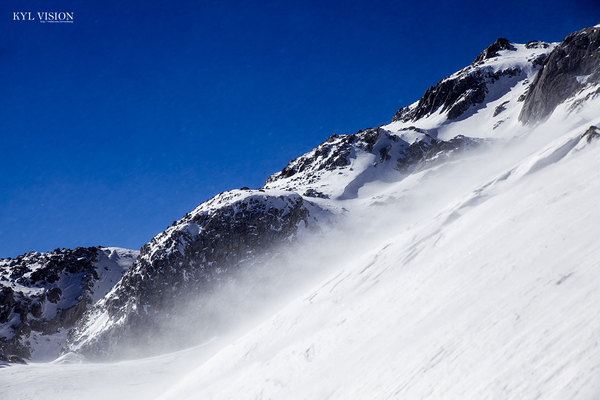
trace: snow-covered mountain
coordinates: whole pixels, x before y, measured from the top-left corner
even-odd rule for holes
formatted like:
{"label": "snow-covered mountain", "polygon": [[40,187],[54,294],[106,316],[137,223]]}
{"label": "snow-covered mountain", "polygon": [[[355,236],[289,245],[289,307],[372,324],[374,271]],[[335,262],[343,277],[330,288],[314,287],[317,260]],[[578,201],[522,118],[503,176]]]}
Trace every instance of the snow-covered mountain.
{"label": "snow-covered mountain", "polygon": [[[355,398],[474,398],[594,398],[600,395],[600,385],[594,374],[600,364],[598,303],[600,299],[597,234],[600,218],[596,201],[600,193],[600,34],[599,25],[570,35],[561,43],[532,42],[518,45],[501,38],[477,56],[474,62],[428,89],[420,100],[396,112],[391,123],[347,135],[335,135],[267,179],[263,188],[228,191],[202,204],[145,245],[123,278],[76,321],[67,344],[69,352],[52,365],[18,366],[0,370],[0,384],[15,398],[34,398],[40,393],[57,393],[55,398],[156,398],[160,399]],[[256,299],[242,284],[227,285],[241,273],[263,266],[275,277],[263,282],[276,287],[267,293],[273,305],[234,329],[197,335],[198,346],[145,359],[105,364],[70,364],[76,353],[91,357],[123,356],[128,348],[153,343],[175,315],[194,317],[182,304],[201,297],[217,310],[242,307]],[[69,377],[78,377],[72,385],[56,385]],[[297,271],[310,275],[299,281]]]}
{"label": "snow-covered mountain", "polygon": [[46,253],[32,252],[10,259],[0,259],[0,360],[19,360],[23,358],[30,358],[34,360],[52,360],[59,355],[69,331],[82,316],[88,307],[103,297],[121,278],[133,263],[138,254],[137,251],[116,248],[92,247],[91,248],[59,249]]}
{"label": "snow-covered mountain", "polygon": [[239,190],[223,193],[204,203],[175,223],[142,248],[139,259],[116,286],[84,316],[69,342],[69,348],[73,351],[84,353],[91,357],[122,353],[145,342],[150,345],[163,320],[176,311],[190,296],[209,290],[233,272],[254,261],[259,256],[266,257],[270,248],[281,242],[292,240],[304,230],[313,229],[320,220],[326,217],[326,212],[317,205],[294,193],[263,189],[257,190]]}

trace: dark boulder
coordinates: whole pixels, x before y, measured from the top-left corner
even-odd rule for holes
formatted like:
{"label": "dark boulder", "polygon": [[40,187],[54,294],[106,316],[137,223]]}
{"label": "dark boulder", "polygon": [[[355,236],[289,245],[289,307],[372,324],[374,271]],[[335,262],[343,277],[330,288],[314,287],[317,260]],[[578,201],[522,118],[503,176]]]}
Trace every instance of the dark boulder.
{"label": "dark boulder", "polygon": [[591,143],[591,142],[600,138],[600,128],[599,128],[595,126],[590,126],[586,131],[581,137],[587,141],[587,143]]}
{"label": "dark boulder", "polygon": [[52,303],[58,303],[60,300],[62,294],[62,290],[58,287],[54,287],[48,291],[47,296],[48,301]]}

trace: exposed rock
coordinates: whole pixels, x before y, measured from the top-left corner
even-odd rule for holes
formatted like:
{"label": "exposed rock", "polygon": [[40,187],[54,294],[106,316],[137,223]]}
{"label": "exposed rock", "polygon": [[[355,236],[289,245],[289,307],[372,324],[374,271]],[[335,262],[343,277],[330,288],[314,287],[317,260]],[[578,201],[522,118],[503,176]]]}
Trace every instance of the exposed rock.
{"label": "exposed rock", "polygon": [[493,114],[493,117],[495,117],[501,113],[506,110],[506,106],[509,102],[510,101],[505,101],[496,107]]}
{"label": "exposed rock", "polygon": [[533,82],[531,88],[525,99],[519,120],[525,123],[534,123],[545,119],[553,112],[557,105],[574,95],[587,84],[600,82],[600,28],[592,27],[570,35],[550,53],[543,66]]}
{"label": "exposed rock", "polygon": [[0,367],[4,365],[13,364],[27,364],[26,360],[23,358],[16,355],[9,355],[7,356],[0,354]]}
{"label": "exposed rock", "polygon": [[[127,266],[132,264],[137,252],[118,249],[91,247],[90,248],[58,249],[48,253],[31,252],[12,259],[0,259],[0,324],[3,324],[0,336],[0,359],[13,363],[19,360],[31,358],[37,350],[39,340],[43,342],[46,348],[50,342],[55,347],[52,354],[39,355],[43,357],[57,356],[64,342],[64,335],[82,315],[91,303],[105,294],[121,277]],[[112,271],[115,276],[109,276]]]}
{"label": "exposed rock", "polygon": [[[317,219],[325,212],[298,194],[278,191],[236,190],[223,193],[201,205],[144,246],[134,267],[125,275],[112,292],[87,313],[69,340],[71,350],[98,357],[123,353],[133,342],[137,345],[151,342],[155,333],[160,329],[159,324],[192,296],[209,290],[228,278],[231,274],[259,257],[264,257],[274,246],[294,239],[301,230],[315,228]],[[105,322],[101,327],[96,326],[99,320]]]}
{"label": "exposed rock", "polygon": [[586,131],[581,137],[584,139],[586,139],[587,143],[591,143],[591,142],[600,138],[600,128],[599,128],[595,126],[590,126]]}
{"label": "exposed rock", "polygon": [[499,56],[499,51],[505,50],[509,50],[513,51],[516,50],[515,46],[511,44],[509,40],[504,38],[499,38],[481,53],[477,57],[474,62],[476,63],[481,62],[488,59]]}
{"label": "exposed rock", "polygon": [[525,46],[526,48],[531,49],[541,49],[539,48],[545,49],[549,48],[550,45],[548,43],[541,41],[530,41],[525,44]]}
{"label": "exposed rock", "polygon": [[54,287],[48,291],[46,298],[47,298],[49,302],[54,303],[58,303],[62,294],[62,290],[58,287]]}
{"label": "exposed rock", "polygon": [[[334,135],[310,152],[290,162],[281,172],[274,174],[268,178],[265,187],[289,190],[295,190],[320,181],[324,173],[328,171],[343,170],[349,168],[358,151],[373,153],[375,148],[380,160],[385,160],[389,155],[390,148],[385,149],[391,142],[398,142],[400,138],[381,128],[373,128],[359,131],[355,134],[345,135]],[[284,179],[288,184],[284,186],[275,185]]]}
{"label": "exposed rock", "polygon": [[411,172],[437,165],[456,155],[479,146],[489,141],[485,140],[459,135],[447,141],[435,140],[427,142],[416,142],[411,145],[408,150],[405,158],[398,160],[398,170],[406,172]]}
{"label": "exposed rock", "polygon": [[[420,100],[412,105],[400,108],[391,120],[404,122],[417,121],[438,112],[446,114],[448,121],[466,117],[467,110],[474,112],[488,102],[496,99],[506,92],[519,81],[525,79],[542,66],[551,49],[551,45],[543,42],[531,42],[526,45],[516,45],[511,43],[506,39],[500,38],[481,53],[480,53],[473,63],[428,89]],[[505,63],[501,60],[512,60]]]}
{"label": "exposed rock", "polygon": [[522,72],[517,67],[499,71],[484,69],[467,70],[463,73],[441,81],[436,85],[428,89],[414,108],[406,107],[399,110],[394,117],[392,121],[415,121],[438,111],[447,113],[448,119],[454,120],[460,117],[472,107],[484,102],[489,91],[489,87],[502,78],[518,78]]}
{"label": "exposed rock", "polygon": [[329,198],[329,196],[323,193],[311,188],[309,188],[302,194],[307,197],[311,197],[327,199]]}

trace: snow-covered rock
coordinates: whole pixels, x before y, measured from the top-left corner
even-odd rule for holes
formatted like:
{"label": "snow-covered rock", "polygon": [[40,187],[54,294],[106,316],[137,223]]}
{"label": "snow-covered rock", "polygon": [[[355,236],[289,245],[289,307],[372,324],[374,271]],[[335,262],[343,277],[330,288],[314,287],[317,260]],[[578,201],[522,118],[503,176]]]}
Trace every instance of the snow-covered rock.
{"label": "snow-covered rock", "polygon": [[91,247],[89,248],[59,249],[46,253],[32,252],[10,259],[0,259],[0,359],[10,359],[18,356],[23,359],[48,360],[58,356],[69,331],[91,304],[104,296],[121,278],[133,263],[139,252],[119,248]]}
{"label": "snow-covered rock", "polygon": [[543,65],[547,55],[555,45],[542,42],[531,42],[527,44],[514,44],[505,39],[499,39],[480,54],[472,64],[466,67],[428,89],[419,101],[409,106],[401,108],[394,116],[393,121],[408,123],[437,115],[437,119],[445,121],[452,121],[469,116],[485,105],[502,97],[520,82],[532,76]]}
{"label": "snow-covered rock", "polygon": [[598,87],[600,83],[600,27],[591,27],[570,35],[551,52],[540,73],[536,77],[527,95],[519,119],[526,123],[538,122],[548,117],[558,105],[587,87],[592,86],[596,87],[596,94],[600,91]]}
{"label": "snow-covered rock", "polygon": [[273,190],[248,190],[225,192],[202,204],[154,238],[141,249],[140,256],[134,265],[114,288],[86,314],[75,329],[69,342],[69,350],[84,353],[92,357],[124,354],[133,342],[138,347],[146,342],[151,343],[156,332],[168,315],[173,314],[193,295],[210,290],[235,271],[260,257],[266,257],[273,247],[292,240],[306,230],[316,229],[320,220],[327,217],[329,212],[295,193]]}

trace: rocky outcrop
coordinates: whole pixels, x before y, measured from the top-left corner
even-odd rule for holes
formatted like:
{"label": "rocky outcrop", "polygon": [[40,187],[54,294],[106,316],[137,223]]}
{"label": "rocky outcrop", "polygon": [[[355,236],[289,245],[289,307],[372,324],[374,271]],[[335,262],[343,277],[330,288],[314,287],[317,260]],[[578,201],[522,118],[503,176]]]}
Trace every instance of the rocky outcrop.
{"label": "rocky outcrop", "polygon": [[499,52],[503,50],[508,50],[513,51],[517,48],[512,44],[511,44],[509,40],[505,38],[498,38],[495,42],[478,55],[474,62],[474,63],[478,63],[494,57],[498,57],[500,55]]}
{"label": "rocky outcrop", "polygon": [[54,357],[58,355],[67,333],[80,318],[92,302],[102,297],[118,281],[133,262],[138,252],[123,249],[94,247],[88,248],[58,249],[48,253],[31,252],[11,259],[0,259],[0,358],[8,361],[13,360],[35,358],[41,359]]}
{"label": "rocky outcrop", "polygon": [[428,142],[415,142],[408,148],[405,157],[398,160],[397,165],[398,170],[408,173],[438,165],[460,154],[489,143],[489,140],[468,137],[459,135],[447,141],[437,140],[434,139]]}
{"label": "rocky outcrop", "polygon": [[428,89],[417,103],[399,109],[391,121],[413,122],[429,116],[435,113],[445,113],[449,121],[467,117],[468,110],[474,112],[480,107],[508,92],[517,82],[525,79],[542,66],[551,48],[550,44],[536,41],[523,45],[512,44],[506,39],[500,38],[478,55],[473,63]]}
{"label": "rocky outcrop", "polygon": [[265,187],[302,192],[313,197],[341,200],[345,200],[356,197],[360,188],[371,181],[393,179],[398,180],[413,172],[439,164],[465,151],[489,142],[490,141],[459,135],[447,141],[435,138],[433,133],[412,126],[395,132],[380,128],[366,129],[350,135],[335,135],[312,151],[292,161],[280,172],[273,175],[269,178]]}
{"label": "rocky outcrop", "polygon": [[[264,187],[293,191],[301,191],[305,189],[311,197],[330,197],[331,193],[323,193],[319,190],[327,191],[327,187],[319,189],[311,186],[323,185],[329,175],[332,179],[341,180],[345,178],[338,174],[343,171],[348,172],[354,169],[353,163],[360,154],[373,154],[372,163],[380,163],[400,155],[401,151],[408,145],[401,137],[381,128],[372,128],[359,131],[353,134],[343,135],[334,135],[311,151],[293,160],[281,171],[270,176]],[[322,195],[313,195],[320,192]]]}
{"label": "rocky outcrop", "polygon": [[600,27],[592,27],[570,35],[552,51],[544,63],[542,69],[537,75],[525,99],[519,119],[525,123],[533,123],[541,121],[548,117],[558,105],[574,95],[587,85],[600,83]]}
{"label": "rocky outcrop", "polygon": [[600,139],[600,129],[596,126],[590,126],[582,135],[582,139],[585,139],[587,143],[590,143],[596,140]]}
{"label": "rocky outcrop", "polygon": [[315,228],[318,220],[326,212],[296,193],[262,190],[236,190],[223,193],[204,203],[178,221],[142,248],[138,261],[111,292],[88,313],[71,336],[69,349],[94,357],[121,353],[135,342],[136,346],[150,343],[166,316],[174,312],[192,296],[207,291],[229,277],[234,272],[260,257],[264,257],[276,246],[292,240],[304,230]]}
{"label": "rocky outcrop", "polygon": [[512,79],[516,82],[523,72],[517,68],[509,68],[504,70],[497,71],[490,69],[478,69],[443,80],[428,89],[415,107],[406,107],[399,110],[395,115],[392,121],[414,121],[430,115],[437,111],[446,113],[449,120],[456,120],[472,107],[484,103],[492,85],[502,78]]}

